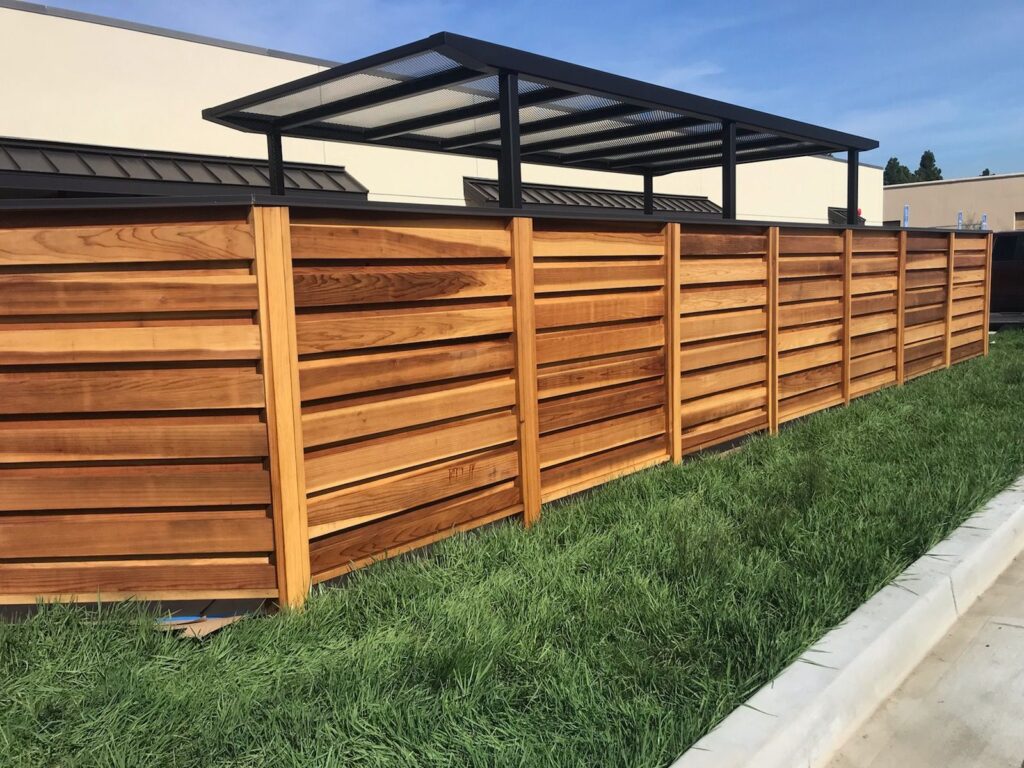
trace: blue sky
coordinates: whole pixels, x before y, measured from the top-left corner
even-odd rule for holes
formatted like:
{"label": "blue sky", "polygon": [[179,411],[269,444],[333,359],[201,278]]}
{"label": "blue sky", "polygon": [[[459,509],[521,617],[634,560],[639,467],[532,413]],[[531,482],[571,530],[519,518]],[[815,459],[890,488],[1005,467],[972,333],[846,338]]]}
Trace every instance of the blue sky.
{"label": "blue sky", "polygon": [[1008,0],[970,3],[924,0],[849,3],[799,2],[739,2],[604,0],[497,2],[482,0],[65,0],[55,5],[344,62],[445,29],[878,139],[882,146],[862,159],[879,165],[895,154],[913,170],[923,149],[932,148],[946,178],[976,175],[986,166],[997,172],[1024,171],[1024,57],[1020,52],[1024,2]]}

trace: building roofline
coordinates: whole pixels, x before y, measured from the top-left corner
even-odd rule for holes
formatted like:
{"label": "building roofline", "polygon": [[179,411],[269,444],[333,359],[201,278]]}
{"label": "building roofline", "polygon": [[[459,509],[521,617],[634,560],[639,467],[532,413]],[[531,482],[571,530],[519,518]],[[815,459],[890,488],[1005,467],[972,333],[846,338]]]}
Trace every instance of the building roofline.
{"label": "building roofline", "polygon": [[339,65],[336,61],[240,43],[213,37],[100,15],[82,12],[20,0],[0,0],[0,8],[39,14],[100,25],[237,51],[287,60],[330,68]]}
{"label": "building roofline", "polygon": [[950,179],[945,179],[921,182],[913,182],[883,186],[883,190],[894,189],[900,189],[914,187],[922,187],[957,183],[976,182],[986,181],[996,179],[1019,178],[1024,176],[1024,172],[1013,172],[1015,173],[992,174],[985,176],[962,177]]}

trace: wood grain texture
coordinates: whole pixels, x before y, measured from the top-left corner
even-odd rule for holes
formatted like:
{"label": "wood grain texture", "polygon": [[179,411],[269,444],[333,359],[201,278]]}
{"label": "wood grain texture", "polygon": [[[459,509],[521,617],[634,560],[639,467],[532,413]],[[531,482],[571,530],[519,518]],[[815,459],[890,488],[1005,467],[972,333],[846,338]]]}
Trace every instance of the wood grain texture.
{"label": "wood grain texture", "polygon": [[351,225],[297,224],[291,226],[291,247],[294,259],[477,259],[485,257],[509,257],[509,237],[500,223],[481,220],[461,222],[449,219],[442,224],[396,225],[355,224]]}
{"label": "wood grain texture", "polygon": [[456,299],[509,296],[511,292],[511,280],[509,271],[502,268],[454,268],[450,265],[425,265],[419,266],[331,267],[315,266],[298,267],[294,270],[295,300],[298,307],[337,306],[437,299]]}
{"label": "wood grain texture", "polygon": [[[680,316],[682,311],[681,287],[687,282],[696,282],[708,279],[709,273],[705,262],[688,264],[684,270],[681,255],[681,226],[676,223],[668,223],[664,227],[665,247],[665,295],[666,301],[664,309],[665,335],[665,369],[666,439],[670,462],[679,463],[682,459],[682,426],[681,407],[682,389]],[[750,263],[736,267],[729,274],[734,275],[757,273],[758,265]]]}

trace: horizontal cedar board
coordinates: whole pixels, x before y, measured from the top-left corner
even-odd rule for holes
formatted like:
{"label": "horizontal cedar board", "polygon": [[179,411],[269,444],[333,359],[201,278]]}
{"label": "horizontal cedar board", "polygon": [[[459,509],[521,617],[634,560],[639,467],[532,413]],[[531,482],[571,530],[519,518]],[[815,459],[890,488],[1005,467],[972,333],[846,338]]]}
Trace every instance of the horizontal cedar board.
{"label": "horizontal cedar board", "polygon": [[985,268],[971,269],[955,270],[954,275],[954,283],[959,284],[977,282],[982,282],[986,279]]}
{"label": "horizontal cedar board", "polygon": [[717,313],[708,315],[688,316],[683,317],[680,322],[681,340],[687,342],[765,331],[767,322],[767,312],[763,309],[754,309]]}
{"label": "horizontal cedar board", "polygon": [[753,255],[764,254],[767,250],[767,235],[747,235],[724,233],[701,233],[689,232],[684,230],[681,235],[681,253],[685,262],[689,256],[710,256]]}
{"label": "horizontal cedar board", "polygon": [[894,253],[893,255],[855,255],[852,261],[851,269],[852,275],[865,274],[895,273],[898,270],[899,264],[898,256]]}
{"label": "horizontal cedar board", "polygon": [[840,301],[833,299],[828,300],[784,305],[778,307],[778,325],[782,328],[841,319],[843,315],[843,306]]}
{"label": "horizontal cedar board", "polygon": [[515,382],[510,377],[466,384],[453,385],[449,388],[422,393],[398,393],[387,398],[373,402],[347,405],[341,404],[336,408],[305,413],[302,418],[303,439],[306,448],[419,425],[513,405],[515,398]]}
{"label": "horizontal cedar board", "polygon": [[764,258],[714,258],[704,259],[688,257],[682,259],[680,267],[680,277],[682,285],[713,284],[735,282],[743,282],[762,281],[767,279],[767,264]]}
{"label": "horizontal cedar board", "polygon": [[905,362],[913,361],[918,359],[935,355],[942,355],[945,345],[944,336],[931,339],[920,342],[909,343],[905,346],[904,353]]}
{"label": "horizontal cedar board", "polygon": [[510,341],[480,341],[417,349],[377,352],[352,356],[300,361],[299,368],[301,397],[304,401],[439,381],[454,378],[511,370],[514,364],[513,349]]}
{"label": "horizontal cedar board", "polygon": [[946,251],[948,248],[950,235],[946,234],[938,234],[934,235],[924,234],[912,234],[908,233],[906,244],[906,248],[908,252],[921,251]]}
{"label": "horizontal cedar board", "polygon": [[872,276],[853,276],[851,285],[852,295],[877,293],[891,291],[896,291],[898,287],[898,280],[897,276]]}
{"label": "horizontal cedar board", "polygon": [[780,401],[779,408],[780,420],[790,420],[796,418],[843,403],[844,399],[841,385],[838,384],[816,390]]}
{"label": "horizontal cedar board", "polygon": [[779,254],[826,254],[843,252],[843,236],[838,234],[833,235],[825,234],[808,235],[804,234],[790,234],[784,230],[780,236]]}
{"label": "horizontal cedar board", "polygon": [[683,400],[710,395],[740,386],[765,382],[767,374],[767,362],[763,359],[745,361],[698,372],[688,373],[682,376],[680,393]]}
{"label": "horizontal cedar board", "polygon": [[653,381],[646,381],[609,389],[604,389],[542,401],[539,405],[539,421],[541,434],[662,405],[665,400],[665,386],[660,378]]}
{"label": "horizontal cedar board", "polygon": [[939,286],[945,286],[947,282],[948,278],[947,270],[923,270],[906,273],[905,283],[906,287],[910,289]]}
{"label": "horizontal cedar board", "polygon": [[851,397],[857,397],[865,395],[889,385],[896,384],[896,370],[892,368],[852,379],[850,386]]}
{"label": "horizontal cedar board", "polygon": [[767,406],[767,388],[763,382],[754,385],[738,388],[710,396],[684,402],[682,406],[682,423],[684,428],[688,428],[746,411]]}
{"label": "horizontal cedar board", "polygon": [[0,469],[0,511],[141,508],[160,506],[262,505],[270,503],[270,475],[259,463],[226,464],[61,467]]}
{"label": "horizontal cedar board", "polygon": [[275,566],[264,563],[243,562],[233,563],[220,560],[204,563],[200,560],[185,561],[170,559],[163,562],[114,562],[23,564],[0,563],[0,594],[81,596],[94,598],[99,594],[125,596],[175,592],[194,594],[222,593],[234,590],[264,590],[270,595],[276,588]]}
{"label": "horizontal cedar board", "polygon": [[868,375],[884,369],[896,368],[896,350],[887,350],[863,356],[856,358],[851,361],[851,376],[855,378]]}
{"label": "horizontal cedar board", "polygon": [[835,364],[811,369],[788,375],[780,376],[778,388],[780,398],[793,397],[811,391],[820,389],[841,382],[842,376],[842,365]]}
{"label": "horizontal cedar board", "polygon": [[965,331],[957,332],[952,335],[952,346],[955,347],[982,341],[987,332],[984,328],[973,328]]}
{"label": "horizontal cedar board", "polygon": [[347,225],[322,225],[292,224],[291,229],[291,246],[293,259],[414,259],[507,257],[510,253],[510,236],[504,226],[486,225],[483,221],[469,226],[452,221],[442,225],[407,226]]}
{"label": "horizontal cedar board", "polygon": [[780,331],[778,335],[778,350],[782,352],[825,343],[840,341],[843,333],[842,322],[821,325],[802,327]]}
{"label": "horizontal cedar board", "polygon": [[535,229],[533,235],[533,251],[535,257],[596,256],[661,256],[665,250],[665,237],[659,232],[601,232],[579,231],[547,231]]}
{"label": "horizontal cedar board", "polygon": [[945,270],[948,265],[948,252],[944,250],[937,252],[928,252],[908,253],[906,261],[908,270],[915,270],[938,269]]}
{"label": "horizontal cedar board", "polygon": [[264,510],[234,511],[201,510],[182,512],[161,512],[30,515],[0,516],[0,550],[6,558],[42,558],[201,554],[268,552],[274,548],[272,521]]}
{"label": "horizontal cedar board", "polygon": [[778,295],[780,303],[839,297],[843,295],[843,280],[829,279],[806,279],[804,280],[788,280],[780,281],[778,289]]}
{"label": "horizontal cedar board", "polygon": [[977,342],[969,343],[954,347],[951,352],[951,358],[953,362],[957,362],[983,354],[983,342],[979,341]]}
{"label": "horizontal cedar board", "polygon": [[29,228],[0,228],[0,266],[54,264],[250,260],[254,257],[254,245],[248,224],[244,222],[211,222],[191,223],[177,223]]}
{"label": "horizontal cedar board", "polygon": [[692,429],[683,431],[683,453],[690,453],[741,437],[757,430],[768,429],[767,408],[761,407],[702,424]]}
{"label": "horizontal cedar board", "polygon": [[665,309],[664,291],[652,290],[594,295],[536,298],[535,303],[536,325],[539,329],[610,322],[617,322],[661,316]]}
{"label": "horizontal cedar board", "polygon": [[308,501],[308,512],[311,538],[324,534],[402,512],[408,509],[452,497],[489,485],[512,479],[518,475],[518,459],[513,446],[476,454],[355,485],[333,492],[311,497]]}
{"label": "horizontal cedar board", "polygon": [[681,312],[687,314],[763,306],[767,300],[767,287],[762,285],[739,285],[686,287],[681,290]]}
{"label": "horizontal cedar board", "polygon": [[978,298],[954,299],[953,308],[953,314],[957,316],[970,313],[984,311],[985,305],[984,299],[980,297]]}
{"label": "horizontal cedar board", "polygon": [[828,344],[797,351],[784,353],[779,356],[777,367],[779,375],[790,374],[816,367],[841,362],[843,358],[842,346],[838,344]]}
{"label": "horizontal cedar board", "polygon": [[335,266],[296,266],[293,271],[296,307],[334,306],[426,300],[507,296],[511,294],[511,272],[503,267],[485,268],[464,267],[449,265],[351,267]]}
{"label": "horizontal cedar board", "polygon": [[980,253],[969,252],[965,253],[957,251],[954,257],[954,266],[956,270],[975,268],[985,268],[987,260],[984,252]]}
{"label": "horizontal cedar board", "polygon": [[53,329],[34,330],[0,330],[0,365],[117,362],[228,360],[258,359],[260,352],[259,328],[253,325],[198,325],[190,326],[94,328],[63,329],[56,325]]}
{"label": "horizontal cedar board", "polygon": [[909,327],[944,319],[946,314],[946,308],[944,304],[938,304],[908,309],[905,314],[905,325]]}
{"label": "horizontal cedar board", "polygon": [[943,355],[940,354],[932,357],[924,357],[911,361],[905,362],[905,376],[917,376],[943,367],[944,361]]}
{"label": "horizontal cedar board", "polygon": [[222,458],[267,456],[267,425],[256,421],[246,423],[215,418],[181,420],[182,419],[104,419],[16,422],[0,421],[0,463],[77,461]]}
{"label": "horizontal cedar board", "polygon": [[428,463],[448,459],[457,455],[512,442],[516,439],[516,417],[508,411],[415,429],[318,451],[307,452],[305,464],[307,491],[311,493]]}
{"label": "horizontal cedar board", "polygon": [[264,406],[264,390],[262,377],[253,366],[236,368],[191,368],[148,370],[134,369],[122,370],[55,372],[48,371],[0,373],[0,413],[9,414],[83,413],[113,411],[149,411],[203,409],[258,408]]}
{"label": "horizontal cedar board", "polygon": [[182,277],[147,277],[142,273],[113,272],[108,274],[30,274],[0,275],[0,316],[104,313],[205,311],[257,309],[258,301],[255,277],[244,275],[225,275]]}
{"label": "horizontal cedar board", "polygon": [[851,321],[850,332],[852,336],[859,336],[897,328],[898,320],[894,313],[881,313],[854,317]]}
{"label": "horizontal cedar board", "polygon": [[406,344],[507,333],[512,331],[512,310],[509,305],[471,308],[426,307],[334,313],[300,314],[296,319],[298,354],[306,354]]}
{"label": "horizontal cedar board", "polygon": [[854,316],[884,312],[896,312],[898,305],[897,293],[893,293],[876,295],[854,296],[851,303],[851,311]]}
{"label": "horizontal cedar board", "polygon": [[767,351],[767,344],[764,334],[725,340],[718,340],[696,344],[684,344],[681,350],[681,370],[685,372],[757,358],[764,357]]}
{"label": "horizontal cedar board", "polygon": [[905,305],[907,309],[911,308],[935,304],[944,304],[946,297],[946,289],[944,283],[942,287],[932,288],[925,288],[914,290],[907,290],[905,296]]}
{"label": "horizontal cedar board", "polygon": [[661,352],[643,352],[596,360],[577,361],[544,368],[538,372],[538,389],[541,397],[546,398],[608,386],[661,377],[665,372],[665,361]]}
{"label": "horizontal cedar board", "polygon": [[546,493],[545,500],[557,494],[562,496],[566,492],[577,492],[607,481],[620,474],[632,471],[638,467],[667,458],[665,441],[661,436],[633,443],[542,470],[541,475],[541,484]]}
{"label": "horizontal cedar board", "polygon": [[873,253],[896,252],[899,244],[899,237],[897,232],[878,232],[854,231],[852,247],[854,253]]}
{"label": "horizontal cedar board", "polygon": [[984,324],[984,312],[979,312],[955,317],[952,322],[951,327],[952,334],[976,328],[981,328]]}
{"label": "horizontal cedar board", "polygon": [[379,556],[383,557],[390,551],[439,534],[449,532],[456,526],[506,510],[513,515],[520,501],[518,489],[509,482],[381,520],[350,530],[344,531],[312,541],[310,545],[311,569],[314,575]]}
{"label": "horizontal cedar board", "polygon": [[843,260],[841,255],[834,256],[806,256],[780,257],[778,261],[779,278],[835,276],[843,274]]}
{"label": "horizontal cedar board", "polygon": [[544,468],[661,434],[665,432],[665,417],[663,408],[650,410],[618,417],[542,436],[540,440],[540,467]]}
{"label": "horizontal cedar board", "polygon": [[939,321],[905,328],[904,335],[904,341],[908,344],[940,336],[944,336],[945,332],[945,321]]}
{"label": "horizontal cedar board", "polygon": [[954,285],[953,292],[953,296],[954,300],[983,296],[985,292],[985,287],[984,283],[971,283],[973,284]]}
{"label": "horizontal cedar board", "polygon": [[536,293],[568,292],[648,287],[661,287],[665,281],[665,267],[657,261],[582,262],[578,261],[560,262],[537,261],[534,266],[534,284]]}
{"label": "horizontal cedar board", "polygon": [[660,321],[634,323],[604,327],[539,333],[536,340],[537,359],[539,364],[558,362],[567,360],[622,352],[659,346],[664,343],[664,324]]}
{"label": "horizontal cedar board", "polygon": [[883,350],[896,348],[897,338],[896,331],[885,331],[883,332],[855,337],[851,339],[851,355],[855,357]]}

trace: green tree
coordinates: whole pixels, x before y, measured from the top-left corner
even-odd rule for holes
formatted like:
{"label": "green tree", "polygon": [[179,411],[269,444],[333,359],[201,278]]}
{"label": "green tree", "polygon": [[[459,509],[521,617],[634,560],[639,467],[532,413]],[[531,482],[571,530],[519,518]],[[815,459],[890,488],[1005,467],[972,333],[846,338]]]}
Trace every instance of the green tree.
{"label": "green tree", "polygon": [[925,150],[922,155],[919,166],[914,175],[917,181],[933,181],[942,179],[942,174],[941,169],[937,166],[934,154],[931,150]]}
{"label": "green tree", "polygon": [[990,176],[993,174],[992,173],[989,168],[986,167],[980,174],[980,176]]}
{"label": "green tree", "polygon": [[886,186],[897,184],[909,183],[915,180],[912,174],[907,166],[900,163],[897,157],[893,156],[888,161],[884,169],[883,182]]}

